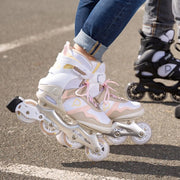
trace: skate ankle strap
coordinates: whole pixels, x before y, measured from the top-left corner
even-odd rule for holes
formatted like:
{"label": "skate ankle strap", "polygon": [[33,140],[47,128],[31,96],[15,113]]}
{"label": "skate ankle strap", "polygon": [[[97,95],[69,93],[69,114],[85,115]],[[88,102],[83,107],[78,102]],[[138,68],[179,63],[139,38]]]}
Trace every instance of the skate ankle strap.
{"label": "skate ankle strap", "polygon": [[[82,87],[80,87],[80,89],[86,87],[87,89],[85,94],[83,94],[83,96],[87,96],[87,98],[92,97],[96,97],[100,92],[100,85],[103,85],[106,79],[106,77],[105,73],[95,73],[90,77],[92,78],[88,79],[83,83]],[[79,96],[79,93],[75,94]]]}
{"label": "skate ankle strap", "polygon": [[152,49],[159,50],[169,51],[171,44],[175,41],[172,39],[167,42],[164,41],[157,37],[148,36],[145,34],[144,33],[142,30],[139,30],[139,34],[140,34],[142,38],[141,39],[141,47],[140,54],[141,54],[146,50]]}
{"label": "skate ankle strap", "polygon": [[[80,76],[82,79],[90,81],[88,82],[90,83],[94,83],[103,84],[106,79],[106,76],[104,72],[98,72],[97,70],[101,63],[97,63],[97,68],[96,66],[93,70],[89,68],[88,68],[81,64],[78,60],[73,57],[68,58],[69,57],[63,59],[63,61],[62,66],[63,64],[64,69],[72,69],[76,75]],[[72,61],[72,58],[75,60],[76,61]]]}

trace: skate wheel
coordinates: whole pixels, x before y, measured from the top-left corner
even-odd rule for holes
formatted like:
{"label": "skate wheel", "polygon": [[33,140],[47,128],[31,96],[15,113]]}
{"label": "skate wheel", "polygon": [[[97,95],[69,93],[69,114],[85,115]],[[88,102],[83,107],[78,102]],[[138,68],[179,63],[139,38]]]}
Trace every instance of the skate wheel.
{"label": "skate wheel", "polygon": [[59,143],[67,147],[74,149],[78,149],[82,147],[83,145],[77,142],[69,140],[69,139],[65,134],[65,133],[61,131],[57,136],[56,134],[56,138]]}
{"label": "skate wheel", "polygon": [[133,101],[138,101],[142,99],[144,97],[145,93],[146,92],[140,92],[136,91],[137,86],[138,88],[139,83],[136,83],[132,82],[134,83],[129,83],[127,89],[127,93],[126,91],[128,99],[132,100]]}
{"label": "skate wheel", "polygon": [[170,94],[172,100],[178,103],[180,103],[180,95],[174,94]]}
{"label": "skate wheel", "polygon": [[180,105],[178,105],[175,109],[175,117],[179,119],[180,119]]}
{"label": "skate wheel", "polygon": [[152,133],[151,134],[151,129],[149,125],[145,123],[137,123],[137,125],[145,131],[145,134],[141,137],[132,136],[131,138],[134,143],[141,145],[146,143],[150,140]]}
{"label": "skate wheel", "polygon": [[66,146],[72,149],[78,149],[82,147],[83,145],[80,143],[69,139],[65,133],[64,134],[63,138],[64,140],[65,146]]}
{"label": "skate wheel", "polygon": [[124,143],[127,138],[127,136],[122,136],[115,138],[116,137],[106,136],[106,139],[109,145],[119,145],[123,143]]}
{"label": "skate wheel", "polygon": [[43,133],[43,134],[48,135],[50,136],[55,135],[59,133],[59,130],[56,129],[53,125],[53,124],[43,120],[41,121],[40,122],[40,128]]}
{"label": "skate wheel", "polygon": [[108,143],[102,138],[98,138],[100,146],[101,146],[101,148],[100,152],[95,152],[90,149],[87,147],[85,147],[85,153],[89,160],[96,161],[100,161],[104,159],[108,156],[110,149]]}
{"label": "skate wheel", "polygon": [[[16,114],[18,119],[26,123],[32,123],[36,121],[33,119],[26,118],[18,109],[22,108],[21,107],[21,105],[20,103],[17,107],[17,109]],[[24,103],[29,105],[32,106],[37,106],[37,102],[31,99],[28,99],[24,100]],[[30,113],[28,111],[25,113]]]}
{"label": "skate wheel", "polygon": [[157,93],[149,92],[148,94],[150,98],[151,99],[158,102],[163,101],[166,97],[166,92],[162,92],[158,94]]}
{"label": "skate wheel", "polygon": [[56,138],[57,140],[60,144],[65,146],[64,138],[64,134],[61,130],[60,133],[56,135]]}

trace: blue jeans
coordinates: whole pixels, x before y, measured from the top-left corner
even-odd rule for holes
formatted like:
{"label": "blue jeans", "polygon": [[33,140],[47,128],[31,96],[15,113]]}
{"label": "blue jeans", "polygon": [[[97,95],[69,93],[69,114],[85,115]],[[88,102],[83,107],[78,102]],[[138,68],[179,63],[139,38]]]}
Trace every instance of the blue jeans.
{"label": "blue jeans", "polygon": [[84,49],[91,55],[95,57],[97,60],[101,61],[102,55],[106,50],[122,31],[125,27],[129,21],[138,9],[144,2],[146,0],[80,0],[76,15],[75,28],[75,36],[74,41]]}
{"label": "blue jeans", "polygon": [[178,27],[178,35],[180,39],[180,0],[146,0],[145,7],[145,12],[143,22],[143,31],[146,35],[151,36],[159,37],[162,33],[170,29],[173,29],[173,27],[176,20]]}

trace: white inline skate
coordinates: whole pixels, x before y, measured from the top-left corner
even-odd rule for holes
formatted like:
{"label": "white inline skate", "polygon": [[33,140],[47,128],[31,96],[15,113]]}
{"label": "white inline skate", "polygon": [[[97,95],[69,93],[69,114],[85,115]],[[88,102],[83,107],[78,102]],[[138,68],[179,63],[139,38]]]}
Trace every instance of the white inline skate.
{"label": "white inline skate", "polygon": [[[39,121],[42,132],[48,135],[55,135],[57,139],[61,144],[71,148],[80,148],[85,145],[85,153],[90,160],[95,161],[100,161],[106,158],[109,153],[109,145],[119,145],[125,140],[127,136],[131,136],[133,141],[138,144],[143,144],[149,141],[151,137],[151,128],[145,123],[137,123],[128,119],[135,118],[143,114],[144,111],[140,104],[140,103],[128,101],[124,99],[117,97],[111,93],[112,89],[107,85],[113,81],[106,80],[104,63],[87,60],[83,55],[71,48],[69,42],[67,42],[62,52],[59,54],[55,63],[50,69],[48,75],[40,80],[37,93],[38,102],[30,99],[24,99],[20,97],[14,98],[7,106],[10,111],[16,113],[18,119],[31,124],[34,121]],[[125,119],[127,123],[121,121]]]}

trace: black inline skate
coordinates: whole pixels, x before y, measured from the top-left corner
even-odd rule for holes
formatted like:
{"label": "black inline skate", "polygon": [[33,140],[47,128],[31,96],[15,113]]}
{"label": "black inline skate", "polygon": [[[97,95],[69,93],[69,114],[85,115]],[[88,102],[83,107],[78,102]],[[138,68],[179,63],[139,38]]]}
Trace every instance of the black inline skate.
{"label": "black inline skate", "polygon": [[[149,37],[145,35],[142,31],[140,33],[142,37],[141,40],[141,48],[139,52],[138,60],[134,64],[134,68],[136,75],[139,79],[139,83],[135,82],[128,84],[127,91],[127,95],[130,100],[134,100],[136,101],[141,100],[144,96],[147,91],[149,96],[152,100],[160,102],[166,98],[166,93],[169,92],[172,98],[175,102],[180,102],[180,60],[175,58],[174,57],[170,50],[170,47],[173,42],[174,34],[174,30],[169,30],[158,38],[154,37]],[[164,80],[170,80],[177,81],[174,85],[168,86],[163,83],[165,82],[156,82],[155,79]]]}

